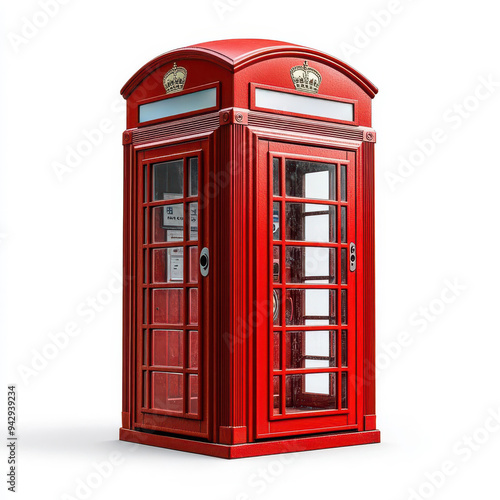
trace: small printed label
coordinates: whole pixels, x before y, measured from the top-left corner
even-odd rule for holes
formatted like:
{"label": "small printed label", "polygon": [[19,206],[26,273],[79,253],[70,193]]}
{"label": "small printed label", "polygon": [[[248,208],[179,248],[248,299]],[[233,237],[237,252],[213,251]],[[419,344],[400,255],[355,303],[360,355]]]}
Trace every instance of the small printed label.
{"label": "small printed label", "polygon": [[16,415],[17,396],[16,387],[15,385],[9,385],[7,393],[7,450],[8,448],[7,463],[8,468],[7,473],[7,489],[12,492],[16,492],[17,480],[17,463],[18,459],[17,454]]}

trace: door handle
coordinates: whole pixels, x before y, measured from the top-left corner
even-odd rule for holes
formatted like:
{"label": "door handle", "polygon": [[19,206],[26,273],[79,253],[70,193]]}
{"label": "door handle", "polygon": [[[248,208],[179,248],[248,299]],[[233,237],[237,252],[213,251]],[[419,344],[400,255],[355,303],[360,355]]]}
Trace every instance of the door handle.
{"label": "door handle", "polygon": [[200,271],[202,276],[205,277],[208,275],[209,271],[209,251],[207,247],[204,247],[201,252],[200,255]]}
{"label": "door handle", "polygon": [[356,270],[356,259],[357,261],[356,252],[356,246],[355,244],[351,242],[349,248],[349,253],[350,271],[353,272]]}

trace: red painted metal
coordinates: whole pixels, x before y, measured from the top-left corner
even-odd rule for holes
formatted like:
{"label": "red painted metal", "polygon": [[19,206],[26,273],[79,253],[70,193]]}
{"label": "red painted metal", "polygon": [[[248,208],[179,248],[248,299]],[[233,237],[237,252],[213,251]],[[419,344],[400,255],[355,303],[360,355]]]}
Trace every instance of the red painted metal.
{"label": "red painted metal", "polygon": [[376,443],[380,442],[380,434],[379,430],[346,433],[328,434],[320,434],[313,436],[302,437],[291,439],[282,439],[271,441],[249,443],[233,445],[197,441],[184,439],[172,436],[147,434],[122,428],[120,432],[120,439],[136,443],[213,456],[226,459],[268,455],[348,446],[355,445]]}
{"label": "red painted metal", "polygon": [[[375,411],[374,210],[374,131],[371,127],[371,101],[378,89],[350,66],[319,51],[281,42],[262,40],[225,40],[174,50],[155,59],[139,70],[121,90],[127,102],[127,129],[124,133],[124,278],[123,343],[123,406],[120,439],[228,458],[379,442]],[[293,94],[304,94],[294,88],[289,69],[306,61],[323,75],[318,97],[355,104],[355,121],[348,122],[255,108],[255,88],[267,88]],[[284,208],[290,203],[310,203],[336,215],[337,241],[323,242],[273,240],[273,203],[281,204],[279,223],[283,233],[289,223]],[[289,269],[283,264],[279,281],[274,280],[274,258],[285,264],[288,247],[325,249],[338,255],[333,283],[288,283],[284,278]],[[328,200],[311,200],[304,195],[291,197],[284,192],[286,160],[320,162],[336,172],[339,197]],[[286,339],[295,331],[298,339],[303,331],[321,331],[336,339],[335,363],[320,367],[289,367],[285,362],[292,348]],[[217,107],[142,123],[138,121],[139,105],[213,87],[218,89]],[[335,319],[327,325],[287,325],[287,293],[298,294],[303,290],[329,290]],[[151,199],[154,166],[171,160],[183,165],[182,191],[176,199]],[[156,258],[174,249],[182,249],[182,281],[152,280],[153,275],[164,276],[167,263]],[[165,241],[154,236],[163,233],[165,213],[181,205],[183,236]],[[162,78],[175,62],[189,73],[183,91],[166,95]],[[331,382],[328,396],[307,391],[307,375],[326,374]],[[349,272],[342,283],[341,253],[356,243],[357,270]],[[188,167],[191,158],[198,159],[198,194],[188,193]],[[194,257],[205,246],[210,252],[210,273],[203,278]],[[282,291],[281,324],[273,324],[273,290]],[[197,241],[188,238],[192,202],[197,202]],[[273,195],[273,161],[280,162],[282,192]],[[345,168],[347,175],[345,199],[340,199],[340,177]],[[341,241],[342,211],[346,210],[345,239]],[[192,366],[191,346],[197,345],[198,362]],[[176,364],[158,360],[178,353]],[[306,315],[299,299],[294,314]],[[158,300],[170,291],[174,295],[168,302]],[[303,340],[296,340],[293,349],[303,349]],[[348,311],[341,321],[341,308],[345,302]],[[178,346],[168,344],[170,338],[178,339]],[[282,342],[274,349],[274,335]]]}

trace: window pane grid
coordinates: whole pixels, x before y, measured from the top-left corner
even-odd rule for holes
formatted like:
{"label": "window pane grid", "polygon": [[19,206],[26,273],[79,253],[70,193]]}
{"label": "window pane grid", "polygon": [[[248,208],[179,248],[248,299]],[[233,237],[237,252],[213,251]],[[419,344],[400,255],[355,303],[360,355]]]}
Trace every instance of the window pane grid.
{"label": "window pane grid", "polygon": [[[198,311],[199,307],[198,284],[191,269],[190,257],[192,248],[198,249],[199,232],[198,191],[198,156],[190,156],[167,162],[145,164],[143,175],[143,196],[145,241],[143,245],[144,293],[143,357],[144,383],[142,387],[145,410],[155,413],[180,416],[187,418],[200,418],[200,367],[198,351],[200,344]],[[174,332],[177,340],[172,347],[168,341],[152,341],[154,332]],[[163,226],[166,233],[170,232],[173,237],[160,241],[155,233],[155,223]],[[167,296],[154,299],[155,293],[175,293],[174,303],[170,314]],[[165,210],[168,206],[175,217],[167,219]],[[175,363],[170,359],[174,352],[178,353]],[[155,309],[164,308],[166,312],[159,314]],[[174,168],[169,174],[168,168]],[[168,320],[175,318],[174,322]]]}
{"label": "window pane grid", "polygon": [[[273,366],[272,388],[273,400],[273,414],[280,416],[322,409],[339,411],[347,409],[347,375],[345,361],[347,355],[339,340],[347,338],[347,259],[342,263],[342,254],[347,254],[347,168],[340,160],[335,164],[327,187],[329,200],[320,199],[320,195],[312,197],[291,196],[291,183],[287,184],[285,163],[289,160],[274,157],[272,163],[271,182],[273,223],[279,219],[279,235],[274,236],[272,255],[273,290],[281,292],[278,306],[281,321],[274,325],[273,339],[279,338],[279,346],[274,345],[271,351]],[[290,324],[290,296],[288,290],[307,291],[322,290],[335,296],[330,297],[330,311],[328,315],[311,312],[302,314],[303,325]],[[306,334],[327,333],[334,339],[329,345],[327,355],[301,355],[301,366],[293,368],[288,366],[287,356],[290,349],[288,334],[292,332]],[[307,230],[302,228],[302,238],[290,239],[287,222],[288,206],[290,202],[303,204],[298,220],[308,221],[333,214],[328,241],[316,241],[306,237]],[[314,274],[313,270],[307,270],[307,258],[304,254],[309,249],[336,253],[334,259],[330,254],[328,268],[324,262],[320,272]],[[293,277],[287,268],[302,264],[304,269]],[[323,403],[308,400],[307,393],[318,397]],[[290,253],[295,246],[298,257],[290,260]],[[299,402],[298,406],[293,403],[294,398]],[[282,192],[284,185],[287,192]],[[322,196],[327,196],[325,189]]]}

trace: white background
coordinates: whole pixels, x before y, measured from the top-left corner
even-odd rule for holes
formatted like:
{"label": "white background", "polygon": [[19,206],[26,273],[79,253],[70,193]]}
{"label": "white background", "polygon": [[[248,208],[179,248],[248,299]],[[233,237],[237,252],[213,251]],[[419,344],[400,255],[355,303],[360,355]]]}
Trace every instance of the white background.
{"label": "white background", "polygon": [[[176,2],[148,0],[67,0],[43,27],[27,29],[26,22],[45,23],[39,1],[1,2],[0,154],[0,246],[2,369],[0,428],[6,437],[6,385],[17,383],[19,450],[18,498],[29,500],[81,498],[151,498],[262,499],[281,498],[408,499],[414,489],[421,499],[497,498],[500,433],[488,414],[500,411],[498,249],[500,71],[498,52],[500,40],[496,2],[483,0],[461,4],[453,0],[317,1],[221,0],[219,11],[211,0]],[[373,102],[378,141],[376,149],[377,247],[377,333],[379,366],[377,412],[382,444],[259,458],[228,461],[117,441],[121,407],[121,296],[113,291],[121,269],[122,199],[122,131],[126,125],[119,89],[138,68],[164,51],[202,41],[239,37],[272,38],[314,47],[343,59],[371,79],[381,90]],[[102,139],[78,165],[58,179],[53,167],[104,121],[108,125]],[[55,355],[51,338],[72,322],[81,330]],[[113,297],[93,316],[86,312],[91,297]],[[7,499],[6,458],[2,452],[0,490]],[[96,473],[95,464],[115,459],[113,470]],[[479,87],[480,100],[473,97],[482,79],[498,82],[488,91]],[[428,144],[435,128],[442,129],[440,145]],[[392,190],[387,174],[400,175],[405,175]],[[453,474],[435,474],[446,461]],[[428,154],[418,153],[417,140],[426,142]],[[400,170],[403,159],[413,162],[413,167]],[[35,362],[36,370],[20,375]],[[81,487],[82,481],[91,483],[90,491]],[[39,358],[45,350],[53,359]]]}

